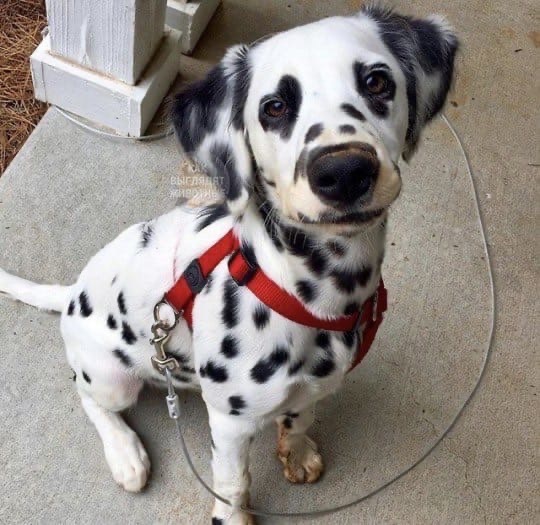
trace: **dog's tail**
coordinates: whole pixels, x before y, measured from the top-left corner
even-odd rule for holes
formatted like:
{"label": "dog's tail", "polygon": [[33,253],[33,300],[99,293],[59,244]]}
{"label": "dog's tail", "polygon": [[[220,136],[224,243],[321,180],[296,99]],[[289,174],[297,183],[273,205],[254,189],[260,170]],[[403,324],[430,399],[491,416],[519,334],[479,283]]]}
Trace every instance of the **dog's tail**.
{"label": "dog's tail", "polygon": [[6,295],[14,299],[41,309],[58,312],[62,312],[69,301],[71,286],[51,285],[44,285],[35,283],[10,274],[0,268],[0,295]]}

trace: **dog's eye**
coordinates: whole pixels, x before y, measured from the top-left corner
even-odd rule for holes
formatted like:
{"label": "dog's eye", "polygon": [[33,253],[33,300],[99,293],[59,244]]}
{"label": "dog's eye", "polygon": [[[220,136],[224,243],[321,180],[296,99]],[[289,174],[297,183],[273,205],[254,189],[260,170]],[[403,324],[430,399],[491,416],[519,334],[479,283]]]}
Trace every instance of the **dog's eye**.
{"label": "dog's eye", "polygon": [[282,100],[278,99],[271,99],[264,103],[263,108],[264,113],[268,116],[272,118],[278,118],[284,115],[287,109],[286,104]]}
{"label": "dog's eye", "polygon": [[365,80],[365,84],[368,92],[374,95],[379,95],[383,94],[388,91],[389,87],[389,80],[387,75],[383,72],[374,72],[368,75]]}

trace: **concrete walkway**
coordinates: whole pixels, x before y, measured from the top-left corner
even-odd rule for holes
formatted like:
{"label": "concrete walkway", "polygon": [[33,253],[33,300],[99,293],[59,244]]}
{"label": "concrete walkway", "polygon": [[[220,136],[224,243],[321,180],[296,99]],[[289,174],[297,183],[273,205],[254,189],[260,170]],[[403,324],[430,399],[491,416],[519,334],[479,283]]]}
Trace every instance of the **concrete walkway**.
{"label": "concrete walkway", "polygon": [[[525,0],[519,9],[503,1],[415,1],[416,13],[444,12],[461,33],[464,44],[457,83],[448,112],[466,141],[475,170],[495,266],[498,315],[494,352],[482,387],[448,438],[415,470],[370,500],[340,513],[320,518],[316,523],[536,523],[539,517],[534,437],[538,430],[533,341],[539,330],[533,321],[537,273],[534,224],[538,224],[538,194],[534,187],[540,160],[535,142],[535,66],[538,62],[538,33],[533,33],[533,1]],[[320,444],[329,469],[319,484],[308,487],[290,486],[284,479],[274,455],[274,429],[269,429],[256,442],[252,456],[253,504],[270,509],[293,511],[346,503],[386,481],[419,456],[449,422],[474,385],[488,331],[490,304],[480,235],[464,166],[452,137],[439,122],[430,129],[421,152],[404,174],[405,189],[393,215],[385,274],[393,296],[388,319],[366,364],[351,376],[340,395],[323,402],[312,433]],[[148,489],[136,496],[122,491],[111,480],[96,433],[82,412],[64,356],[56,317],[0,298],[1,377],[0,392],[0,523],[209,523],[211,499],[192,477],[182,456],[160,393],[150,390],[126,417],[146,444],[154,466]],[[51,109],[0,181],[0,267],[40,281],[71,283],[91,255],[128,225],[172,208],[181,158],[172,137],[153,143],[114,142],[86,133]],[[183,60],[188,77],[197,76],[220,56],[225,46],[334,13],[349,13],[360,2],[297,2],[229,0],[215,17],[194,58]],[[210,480],[208,430],[203,402],[195,395],[184,396],[186,437],[199,470]],[[278,523],[284,520],[260,520],[264,523]]]}

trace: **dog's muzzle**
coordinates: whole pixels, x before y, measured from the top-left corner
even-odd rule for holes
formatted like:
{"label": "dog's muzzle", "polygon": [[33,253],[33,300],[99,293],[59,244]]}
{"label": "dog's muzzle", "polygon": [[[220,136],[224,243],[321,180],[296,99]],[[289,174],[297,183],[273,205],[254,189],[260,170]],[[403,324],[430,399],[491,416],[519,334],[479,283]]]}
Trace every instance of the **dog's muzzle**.
{"label": "dog's muzzle", "polygon": [[331,205],[351,205],[367,194],[373,186],[379,172],[380,163],[375,150],[372,146],[366,143],[357,142],[328,147],[318,148],[314,151],[307,167],[308,180],[312,191],[324,202]]}

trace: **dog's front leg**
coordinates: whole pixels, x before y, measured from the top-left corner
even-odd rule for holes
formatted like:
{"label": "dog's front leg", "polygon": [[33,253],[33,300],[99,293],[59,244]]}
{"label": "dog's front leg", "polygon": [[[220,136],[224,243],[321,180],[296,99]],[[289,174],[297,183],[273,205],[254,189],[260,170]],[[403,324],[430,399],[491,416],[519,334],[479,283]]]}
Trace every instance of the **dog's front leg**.
{"label": "dog's front leg", "polygon": [[254,434],[257,428],[255,422],[239,416],[224,414],[207,405],[212,438],[212,446],[213,458],[212,463],[214,482],[213,486],[216,493],[230,501],[232,507],[216,499],[212,515],[212,525],[242,525],[254,523],[253,517],[239,510],[240,505],[248,504],[249,498],[250,477],[249,470],[249,448]]}
{"label": "dog's front leg", "polygon": [[298,413],[290,412],[277,418],[278,430],[278,444],[277,451],[278,457],[284,466],[284,476],[293,483],[312,483],[318,480],[323,471],[323,462],[316,443],[305,433],[314,421],[315,407],[313,406]]}

